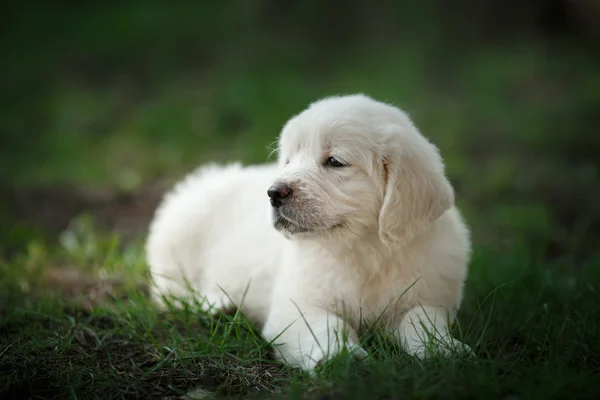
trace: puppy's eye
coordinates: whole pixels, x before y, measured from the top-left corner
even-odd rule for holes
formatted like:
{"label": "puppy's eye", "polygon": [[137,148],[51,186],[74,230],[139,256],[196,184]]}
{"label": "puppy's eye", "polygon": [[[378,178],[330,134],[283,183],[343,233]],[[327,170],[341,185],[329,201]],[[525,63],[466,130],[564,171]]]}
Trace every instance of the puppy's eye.
{"label": "puppy's eye", "polygon": [[334,157],[329,157],[326,161],[326,163],[325,164],[332,167],[345,167],[346,165],[345,163],[341,161]]}

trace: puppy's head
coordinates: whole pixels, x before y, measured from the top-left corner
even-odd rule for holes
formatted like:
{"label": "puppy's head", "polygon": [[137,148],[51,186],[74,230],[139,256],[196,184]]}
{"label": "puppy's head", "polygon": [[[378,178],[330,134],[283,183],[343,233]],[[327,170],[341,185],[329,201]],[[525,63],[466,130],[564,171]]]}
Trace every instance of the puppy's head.
{"label": "puppy's head", "polygon": [[272,207],[273,226],[287,235],[312,235],[327,234],[360,236],[366,232],[377,232],[382,241],[389,243],[409,241],[452,206],[454,201],[453,189],[444,174],[444,167],[437,148],[421,135],[404,112],[397,108],[360,95],[327,98],[314,103],[306,110],[289,120],[282,130],[279,142],[279,156],[280,174],[268,191]]}

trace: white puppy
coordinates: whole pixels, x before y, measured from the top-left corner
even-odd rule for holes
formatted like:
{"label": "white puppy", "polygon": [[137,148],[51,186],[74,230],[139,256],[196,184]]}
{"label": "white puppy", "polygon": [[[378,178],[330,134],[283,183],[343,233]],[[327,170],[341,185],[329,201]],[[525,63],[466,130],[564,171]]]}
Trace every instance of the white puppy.
{"label": "white puppy", "polygon": [[278,165],[242,166],[206,166],[191,174],[166,196],[151,225],[147,246],[147,255],[155,285],[154,294],[158,301],[166,294],[182,296],[198,295],[214,308],[223,310],[233,306],[239,307],[261,329],[265,338],[276,345],[278,356],[292,365],[311,371],[320,362],[348,349],[358,356],[367,354],[358,344],[358,333],[366,326],[382,328],[408,353],[420,357],[453,348],[469,351],[467,346],[450,337],[448,329],[460,305],[470,252],[469,232],[454,205],[454,192],[447,178],[437,148],[422,136],[405,113],[394,107],[361,95],[328,98],[315,102],[285,125],[280,136]]}

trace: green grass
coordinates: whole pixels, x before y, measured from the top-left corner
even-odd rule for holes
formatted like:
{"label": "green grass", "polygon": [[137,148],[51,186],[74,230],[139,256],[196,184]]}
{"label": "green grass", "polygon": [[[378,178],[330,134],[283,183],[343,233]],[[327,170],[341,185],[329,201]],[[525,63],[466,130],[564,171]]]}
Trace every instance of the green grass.
{"label": "green grass", "polygon": [[[211,316],[201,313],[199,304],[187,303],[181,308],[160,312],[149,301],[134,278],[143,276],[145,268],[141,243],[117,246],[114,238],[96,237],[97,248],[91,250],[82,236],[90,237],[94,231],[88,226],[87,233],[80,233],[63,249],[49,255],[42,247],[33,246],[15,262],[2,267],[3,283],[19,269],[23,278],[37,276],[38,280],[28,279],[29,285],[7,288],[1,293],[3,304],[8,305],[0,315],[0,391],[4,398],[26,398],[26,394],[52,398],[175,398],[195,388],[202,388],[215,396],[249,398],[374,398],[501,398],[511,395],[521,398],[592,398],[600,387],[599,298],[596,285],[600,280],[600,258],[591,260],[574,270],[571,264],[542,262],[531,251],[516,249],[507,253],[479,250],[474,253],[464,302],[454,334],[475,349],[476,359],[438,359],[420,362],[407,356],[376,332],[364,332],[362,339],[371,356],[362,361],[341,357],[322,367],[316,378],[273,362],[271,349],[241,314]],[[43,269],[56,265],[88,265],[91,271],[104,270],[108,277],[119,271],[130,271],[120,287],[112,286],[109,298],[95,304],[88,301],[98,287],[67,298],[62,292],[44,286]]]}
{"label": "green grass", "polygon": [[[363,4],[342,19],[337,8],[309,0],[290,7],[243,7],[234,2],[166,9],[151,1],[68,8],[53,6],[35,9],[15,2],[2,13],[0,139],[0,398],[174,398],[201,387],[216,397],[261,398],[563,398],[595,398],[600,387],[600,253],[599,116],[600,57],[581,40],[565,37],[546,38],[530,27],[510,24],[510,30],[486,37],[486,27],[451,19],[434,0],[376,10]],[[311,102],[325,95],[362,92],[405,108],[425,135],[439,146],[460,205],[473,232],[474,255],[455,334],[475,350],[477,359],[415,361],[371,331],[362,337],[372,357],[359,361],[342,357],[325,366],[315,378],[272,362],[271,350],[242,315],[206,316],[194,304],[161,313],[146,299],[146,264],[143,252],[144,232],[158,194],[150,189],[178,179],[202,161],[264,162],[283,123]],[[472,8],[465,1],[461,10],[485,14],[486,6]]]}

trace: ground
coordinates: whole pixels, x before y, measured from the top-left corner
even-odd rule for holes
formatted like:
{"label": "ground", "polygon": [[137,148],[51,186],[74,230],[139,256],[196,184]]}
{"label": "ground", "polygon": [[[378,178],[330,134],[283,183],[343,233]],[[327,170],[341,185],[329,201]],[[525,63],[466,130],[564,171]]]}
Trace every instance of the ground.
{"label": "ground", "polygon": [[[600,208],[599,149],[600,59],[581,39],[544,41],[535,36],[482,42],[462,36],[462,45],[449,48],[446,34],[419,35],[419,41],[392,40],[381,32],[436,25],[434,17],[410,19],[399,25],[379,14],[380,30],[363,28],[349,47],[342,33],[322,41],[323,31],[315,30],[314,36],[293,34],[306,23],[280,17],[275,34],[252,29],[256,15],[249,12],[231,20],[227,5],[201,13],[165,11],[134,3],[121,9],[75,8],[68,12],[51,8],[37,14],[13,5],[4,25],[15,40],[2,42],[2,87],[7,100],[1,109],[0,169],[0,398],[164,399],[193,398],[445,398],[595,398],[600,388]],[[274,363],[269,347],[241,314],[208,316],[194,303],[181,310],[158,311],[147,299],[147,266],[142,249],[148,222],[163,192],[184,173],[205,161],[265,162],[283,122],[323,95],[362,92],[405,108],[423,133],[439,146],[460,205],[473,232],[474,252],[455,335],[475,349],[476,359],[415,361],[385,341],[376,331],[362,337],[372,357],[359,361],[343,357],[323,366],[316,378]],[[225,20],[239,28],[242,34],[220,27]],[[324,27],[336,13],[321,16]]]}

